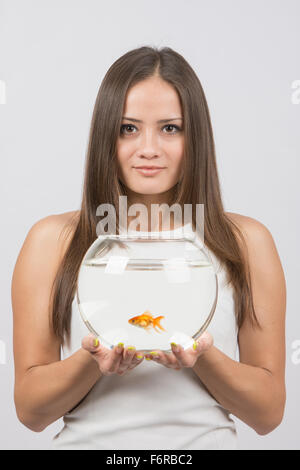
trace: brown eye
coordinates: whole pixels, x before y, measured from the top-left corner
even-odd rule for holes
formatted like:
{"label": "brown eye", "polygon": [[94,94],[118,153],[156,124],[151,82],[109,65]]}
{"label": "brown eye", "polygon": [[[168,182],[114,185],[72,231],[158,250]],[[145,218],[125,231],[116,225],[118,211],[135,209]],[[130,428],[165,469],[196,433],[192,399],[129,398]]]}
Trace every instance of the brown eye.
{"label": "brown eye", "polygon": [[175,129],[177,131],[175,132],[166,132],[170,134],[175,134],[181,130],[178,126],[170,124],[169,124],[164,127],[166,128],[170,128],[170,127]]}
{"label": "brown eye", "polygon": [[[120,129],[120,134],[123,135],[129,135],[135,133],[135,132],[131,131],[137,128],[134,125],[130,124],[123,124]],[[170,131],[170,127],[173,132],[165,132],[168,134],[176,134],[182,130],[182,129],[177,126],[172,124],[168,124],[163,127],[163,129],[168,128]],[[129,127],[129,132],[128,130]]]}
{"label": "brown eye", "polygon": [[[123,134],[124,134],[124,129],[129,128],[134,128],[136,127],[130,124],[124,124],[121,126],[120,133]],[[129,132],[129,134],[132,133],[134,132]]]}

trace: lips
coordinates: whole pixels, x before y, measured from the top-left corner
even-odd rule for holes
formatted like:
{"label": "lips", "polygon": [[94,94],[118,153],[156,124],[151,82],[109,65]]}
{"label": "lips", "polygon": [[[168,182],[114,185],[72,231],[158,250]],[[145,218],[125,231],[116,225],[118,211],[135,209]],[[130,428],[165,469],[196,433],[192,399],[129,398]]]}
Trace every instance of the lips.
{"label": "lips", "polygon": [[165,167],[153,166],[138,166],[134,168],[141,169],[162,169]]}
{"label": "lips", "polygon": [[145,176],[153,176],[158,174],[165,168],[161,167],[155,167],[151,166],[153,167],[134,167],[134,170],[135,168],[137,172]]}

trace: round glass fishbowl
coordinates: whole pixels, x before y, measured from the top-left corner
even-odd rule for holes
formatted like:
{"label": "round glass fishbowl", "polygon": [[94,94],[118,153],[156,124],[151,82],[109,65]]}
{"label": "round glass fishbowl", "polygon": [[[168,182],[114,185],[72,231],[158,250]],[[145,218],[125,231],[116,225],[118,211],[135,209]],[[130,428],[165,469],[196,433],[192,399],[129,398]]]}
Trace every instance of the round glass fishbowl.
{"label": "round glass fishbowl", "polygon": [[119,342],[123,342],[125,347],[131,345],[145,353],[157,349],[167,352],[171,351],[170,342],[180,343],[186,350],[207,328],[215,311],[218,293],[218,285],[217,276],[211,259],[198,238],[186,234],[175,237],[146,236],[137,234],[101,235],[91,244],[83,259],[78,274],[76,296],[80,315],[87,327],[105,347],[112,348]]}

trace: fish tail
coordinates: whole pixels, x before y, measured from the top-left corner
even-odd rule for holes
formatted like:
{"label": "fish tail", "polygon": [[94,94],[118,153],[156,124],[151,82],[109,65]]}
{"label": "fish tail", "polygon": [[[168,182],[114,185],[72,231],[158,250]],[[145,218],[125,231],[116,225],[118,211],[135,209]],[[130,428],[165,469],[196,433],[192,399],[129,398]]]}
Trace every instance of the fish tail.
{"label": "fish tail", "polygon": [[153,326],[155,327],[159,327],[161,330],[166,331],[162,326],[160,323],[160,320],[164,318],[164,316],[160,316],[156,317],[153,321]]}

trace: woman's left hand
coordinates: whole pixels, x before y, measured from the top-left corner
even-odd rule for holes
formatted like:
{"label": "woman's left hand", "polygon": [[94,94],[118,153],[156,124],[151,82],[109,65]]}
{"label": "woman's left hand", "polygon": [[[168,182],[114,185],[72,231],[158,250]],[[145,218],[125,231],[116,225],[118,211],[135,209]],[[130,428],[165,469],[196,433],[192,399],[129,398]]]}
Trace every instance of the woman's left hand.
{"label": "woman's left hand", "polygon": [[183,367],[193,367],[198,359],[204,352],[208,351],[213,344],[213,338],[211,334],[205,331],[194,343],[194,345],[186,350],[180,345],[175,346],[175,343],[171,343],[172,353],[165,353],[160,350],[155,350],[145,354],[145,359],[151,359],[169,368],[172,368],[179,371]]}

